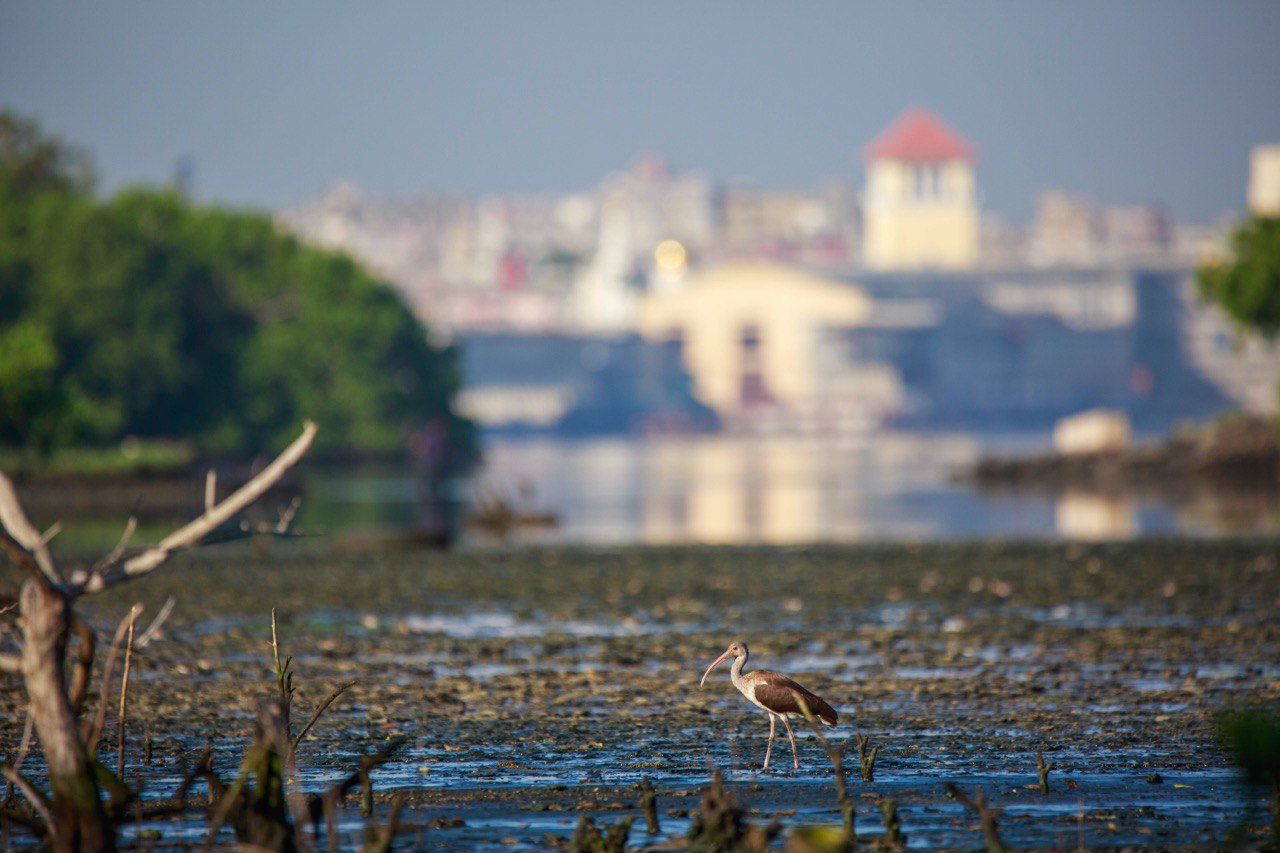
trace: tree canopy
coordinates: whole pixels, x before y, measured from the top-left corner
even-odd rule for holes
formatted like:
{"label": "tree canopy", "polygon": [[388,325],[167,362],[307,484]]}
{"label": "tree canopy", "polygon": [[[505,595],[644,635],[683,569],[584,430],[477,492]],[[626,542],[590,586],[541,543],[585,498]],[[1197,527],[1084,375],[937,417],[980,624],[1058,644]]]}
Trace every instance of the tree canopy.
{"label": "tree canopy", "polygon": [[425,328],[392,290],[344,255],[303,245],[262,214],[194,205],[173,189],[133,189],[99,201],[85,157],[60,141],[43,137],[32,123],[0,112],[0,443],[44,450],[71,444],[108,444],[129,436],[186,437],[208,451],[250,453],[285,443],[306,417],[322,423],[316,449],[333,453],[384,453],[405,450],[413,436],[429,432],[436,447],[445,442],[459,458],[472,454],[472,427],[451,406],[461,382],[456,352],[431,343]]}
{"label": "tree canopy", "polygon": [[1230,239],[1231,257],[1224,261],[1210,262],[1200,267],[1197,273],[1197,282],[1201,294],[1218,302],[1231,317],[1246,326],[1254,329],[1273,339],[1280,330],[1280,217],[1252,216],[1241,223],[1232,233]]}

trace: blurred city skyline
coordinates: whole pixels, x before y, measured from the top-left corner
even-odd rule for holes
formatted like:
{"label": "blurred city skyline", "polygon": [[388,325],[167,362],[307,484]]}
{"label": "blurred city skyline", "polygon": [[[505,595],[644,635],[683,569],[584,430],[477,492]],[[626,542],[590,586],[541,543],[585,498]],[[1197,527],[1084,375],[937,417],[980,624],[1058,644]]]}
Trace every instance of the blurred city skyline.
{"label": "blurred city skyline", "polygon": [[1243,210],[1250,147],[1280,140],[1280,6],[1268,2],[1075,4],[964,3],[816,4],[802,9],[736,4],[380,4],[372,9],[327,5],[181,5],[150,3],[0,5],[0,106],[23,113],[91,154],[107,193],[129,184],[166,184],[188,163],[195,198],[271,210],[317,197],[342,180],[385,194],[454,193],[471,196],[576,192],[650,151],[721,181],[771,188],[809,188],[831,178],[861,178],[860,148],[906,107],[926,104],[977,145],[983,207],[1021,222],[1030,219],[1039,191],[1050,186],[1091,195],[1105,204],[1157,203],[1181,220],[1207,222]]}

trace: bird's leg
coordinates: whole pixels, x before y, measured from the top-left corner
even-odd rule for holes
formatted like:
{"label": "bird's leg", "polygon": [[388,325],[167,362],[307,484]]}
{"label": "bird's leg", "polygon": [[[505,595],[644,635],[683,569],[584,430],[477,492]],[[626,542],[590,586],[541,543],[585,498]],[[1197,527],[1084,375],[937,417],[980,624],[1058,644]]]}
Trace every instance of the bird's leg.
{"label": "bird's leg", "polygon": [[771,752],[772,742],[775,736],[776,720],[774,714],[769,714],[770,729],[766,754],[762,769],[768,769]]}
{"label": "bird's leg", "polygon": [[793,754],[794,769],[798,770],[799,768],[797,752],[793,733],[788,720],[784,715],[782,718],[789,738]]}

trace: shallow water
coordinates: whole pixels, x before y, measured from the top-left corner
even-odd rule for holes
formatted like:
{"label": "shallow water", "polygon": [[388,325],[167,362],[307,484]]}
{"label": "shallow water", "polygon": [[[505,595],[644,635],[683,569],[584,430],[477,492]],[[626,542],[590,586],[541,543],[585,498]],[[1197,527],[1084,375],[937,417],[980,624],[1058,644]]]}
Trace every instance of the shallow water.
{"label": "shallow water", "polygon": [[[520,541],[544,544],[779,544],[1012,537],[1063,540],[1118,540],[1175,535],[1203,537],[1280,533],[1280,509],[1274,499],[1253,495],[1096,493],[1084,490],[984,491],[959,477],[986,455],[1021,455],[1050,448],[1049,432],[1017,434],[878,432],[842,437],[669,436],[573,440],[543,438],[487,440],[482,467],[467,480],[453,485],[454,497],[465,506],[480,496],[503,496],[519,511],[556,516],[556,526],[522,529]],[[404,531],[422,526],[430,513],[420,484],[404,470],[355,474],[338,472],[308,474],[301,522],[341,535],[367,528]],[[491,541],[482,533],[464,528],[463,536],[470,544]]]}

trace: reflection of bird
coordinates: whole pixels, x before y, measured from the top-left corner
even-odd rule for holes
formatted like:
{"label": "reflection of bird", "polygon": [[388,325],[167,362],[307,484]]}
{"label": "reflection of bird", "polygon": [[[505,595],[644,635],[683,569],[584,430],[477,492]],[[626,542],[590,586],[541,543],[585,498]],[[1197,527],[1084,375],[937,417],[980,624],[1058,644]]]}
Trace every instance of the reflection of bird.
{"label": "reflection of bird", "polygon": [[805,718],[806,712],[830,727],[836,726],[838,718],[836,711],[825,701],[785,675],[767,670],[758,670],[747,673],[741,672],[750,654],[745,642],[736,641],[708,667],[701,680],[700,686],[715,667],[732,657],[731,682],[752,703],[769,714],[770,725],[769,740],[762,769],[767,769],[778,718],[783,721],[792,747],[794,767],[799,768],[793,733],[788,721],[789,716]]}

